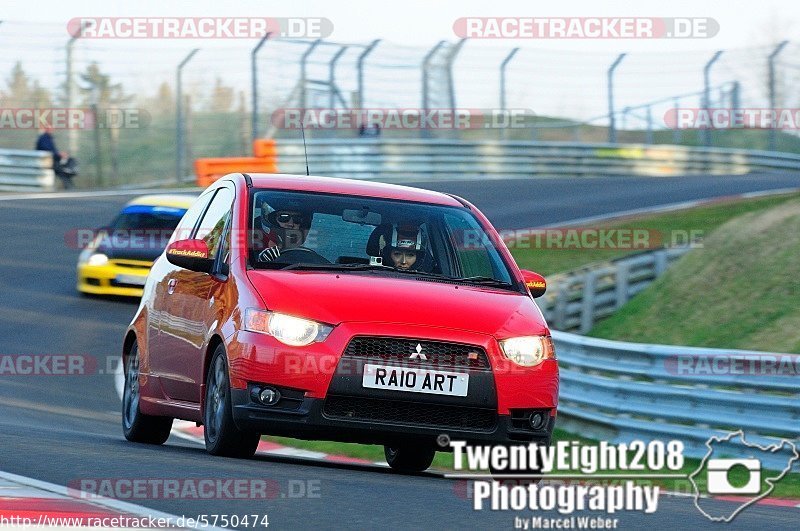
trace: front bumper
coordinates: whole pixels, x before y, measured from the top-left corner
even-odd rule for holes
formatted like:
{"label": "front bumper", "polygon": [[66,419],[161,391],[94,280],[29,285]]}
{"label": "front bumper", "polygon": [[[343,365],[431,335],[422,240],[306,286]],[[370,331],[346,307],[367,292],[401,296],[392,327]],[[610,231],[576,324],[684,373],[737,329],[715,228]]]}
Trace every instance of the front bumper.
{"label": "front bumper", "polygon": [[[501,354],[497,341],[491,336],[466,331],[393,323],[341,323],[325,341],[304,347],[289,347],[266,335],[240,331],[229,337],[228,352],[230,364],[234,420],[241,429],[266,434],[304,438],[376,444],[394,444],[404,441],[431,444],[443,433],[453,439],[481,443],[548,442],[554,426],[558,396],[558,369],[556,360],[549,360],[535,367],[525,368],[514,365]],[[490,366],[446,370],[470,373],[468,396],[444,396],[362,387],[363,364],[375,362],[375,358],[360,358],[349,349],[355,338],[411,338],[411,344],[425,343],[424,351],[431,352],[433,342],[478,347],[486,353]],[[276,387],[285,399],[272,406],[261,405],[253,388],[266,386]],[[534,430],[527,421],[535,411],[547,417],[544,425]],[[379,362],[397,366],[396,359]]]}
{"label": "front bumper", "polygon": [[98,295],[142,297],[144,284],[152,264],[148,262],[132,262],[128,265],[115,264],[113,261],[101,266],[92,266],[85,264],[78,264],[77,271],[77,290],[83,293]]}

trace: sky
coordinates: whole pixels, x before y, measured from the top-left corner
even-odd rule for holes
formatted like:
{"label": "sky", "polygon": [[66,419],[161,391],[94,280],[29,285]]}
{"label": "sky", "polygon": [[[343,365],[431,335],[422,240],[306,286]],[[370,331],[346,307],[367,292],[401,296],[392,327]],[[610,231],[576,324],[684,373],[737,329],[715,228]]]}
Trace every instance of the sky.
{"label": "sky", "polygon": [[[33,10],[31,1],[4,0],[0,30],[0,77],[5,78],[16,60],[21,60],[29,72],[51,89],[63,83],[68,20],[78,17],[309,17],[330,19],[334,29],[328,40],[344,43],[363,43],[382,38],[386,46],[374,54],[375,62],[419,62],[426,49],[440,40],[455,42],[454,22],[462,17],[712,17],[720,27],[714,38],[684,39],[480,39],[467,42],[458,58],[456,78],[461,106],[497,105],[497,66],[512,47],[523,48],[509,71],[509,105],[588,118],[604,112],[605,69],[619,52],[629,53],[619,71],[619,105],[632,105],[699,90],[702,85],[702,65],[718,50],[727,50],[715,71],[714,85],[737,79],[745,83],[743,95],[762,105],[766,47],[785,39],[794,41],[782,59],[793,72],[800,72],[796,55],[800,48],[800,2],[786,0],[730,1],[689,0],[653,1],[565,0],[547,3],[533,0],[381,1],[345,0],[228,0],[136,0],[38,0]],[[203,48],[186,70],[186,86],[203,88],[211,77],[220,75],[233,85],[249,88],[249,56],[255,40],[97,40],[84,42],[74,48],[78,69],[96,60],[131,92],[153,94],[160,81],[174,82],[175,67],[193,46]],[[371,100],[371,105],[417,105],[419,86],[418,72],[372,70],[373,94],[410,93],[408,101]],[[274,84],[286,81],[287,92],[298,75],[289,68],[297,58],[274,45],[264,53],[264,77],[277,74]],[[359,50],[351,48],[341,64],[351,77],[345,91],[353,91],[352,65]],[[320,59],[315,76],[326,75],[324,60]],[[737,54],[736,49],[760,47],[764,48]]]}

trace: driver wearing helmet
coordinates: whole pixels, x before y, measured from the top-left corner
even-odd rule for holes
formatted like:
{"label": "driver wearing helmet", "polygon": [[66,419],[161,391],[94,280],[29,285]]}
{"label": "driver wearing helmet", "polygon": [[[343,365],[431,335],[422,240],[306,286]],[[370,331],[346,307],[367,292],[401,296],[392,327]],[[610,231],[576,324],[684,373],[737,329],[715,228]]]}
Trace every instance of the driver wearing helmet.
{"label": "driver wearing helmet", "polygon": [[253,242],[265,248],[258,254],[258,260],[262,262],[269,262],[278,258],[282,252],[302,246],[306,239],[311,223],[311,216],[296,204],[277,205],[275,210],[269,211],[266,199],[261,201],[261,214],[255,223],[255,232],[261,237],[259,242]]}
{"label": "driver wearing helmet", "polygon": [[420,227],[411,225],[392,225],[391,239],[384,248],[383,254],[383,258],[397,269],[408,270],[416,270],[420,269],[426,253],[424,235]]}

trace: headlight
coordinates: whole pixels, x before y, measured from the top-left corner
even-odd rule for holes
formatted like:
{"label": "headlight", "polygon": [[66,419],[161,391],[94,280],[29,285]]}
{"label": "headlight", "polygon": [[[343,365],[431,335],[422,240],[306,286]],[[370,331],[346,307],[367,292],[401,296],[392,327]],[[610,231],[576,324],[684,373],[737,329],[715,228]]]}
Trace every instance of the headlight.
{"label": "headlight", "polygon": [[94,253],[89,256],[86,262],[88,266],[101,266],[107,264],[109,260],[106,254],[99,253]]}
{"label": "headlight", "polygon": [[315,342],[324,341],[332,331],[333,327],[314,321],[279,313],[253,309],[246,309],[244,328],[249,331],[268,334],[273,336],[280,341],[291,346],[304,346]]}
{"label": "headlight", "polygon": [[551,336],[526,336],[507,339],[499,342],[505,357],[519,365],[529,367],[537,365],[547,359],[555,359],[555,351]]}

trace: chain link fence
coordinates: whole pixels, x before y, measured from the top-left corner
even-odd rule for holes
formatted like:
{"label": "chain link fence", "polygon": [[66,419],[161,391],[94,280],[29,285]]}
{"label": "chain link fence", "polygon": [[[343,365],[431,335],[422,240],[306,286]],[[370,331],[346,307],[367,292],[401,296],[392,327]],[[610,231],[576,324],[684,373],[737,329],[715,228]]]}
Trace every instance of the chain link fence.
{"label": "chain link fence", "polygon": [[[379,132],[384,137],[601,142],[701,145],[800,152],[797,128],[701,128],[695,120],[680,125],[669,118],[681,109],[695,115],[702,109],[798,109],[800,96],[794,88],[800,81],[800,44],[792,43],[709,52],[614,53],[542,50],[534,46],[504,47],[479,41],[450,39],[424,46],[409,46],[379,40],[351,43],[328,40],[278,39],[90,39],[68,34],[67,25],[0,22],[0,44],[8,51],[0,57],[0,106],[5,114],[0,148],[32,149],[39,129],[8,121],[8,111],[23,109],[83,109],[93,118],[80,126],[55,130],[57,148],[77,156],[81,163],[78,187],[115,186],[138,183],[175,182],[191,173],[191,162],[198,157],[249,155],[253,137],[299,138],[299,130],[283,127],[275,117],[278,109],[431,109],[527,110],[523,124],[513,128],[386,128]],[[364,132],[354,128],[311,128],[305,130],[310,137],[358,138]]]}

